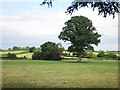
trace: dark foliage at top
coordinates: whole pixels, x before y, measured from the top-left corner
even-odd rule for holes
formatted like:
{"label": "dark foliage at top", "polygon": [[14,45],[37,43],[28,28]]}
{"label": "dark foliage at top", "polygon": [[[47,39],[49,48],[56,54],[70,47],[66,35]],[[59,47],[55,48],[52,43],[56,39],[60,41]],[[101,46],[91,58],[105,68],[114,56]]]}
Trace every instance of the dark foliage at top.
{"label": "dark foliage at top", "polygon": [[100,15],[105,14],[103,15],[106,19],[107,15],[107,14],[112,15],[113,15],[113,19],[115,17],[115,13],[120,13],[119,8],[120,8],[119,3],[120,2],[76,2],[74,1],[71,6],[70,5],[67,9],[67,12],[65,12],[71,15],[74,11],[76,11],[77,9],[77,12],[79,8],[88,6],[90,4],[93,9],[93,12],[95,8],[98,8],[98,15]]}
{"label": "dark foliage at top", "polygon": [[42,2],[43,3],[39,5],[43,5],[48,4],[48,8],[50,5],[52,8],[52,0],[45,0]]}
{"label": "dark foliage at top", "polygon": [[[88,7],[88,5],[92,6],[90,7],[93,8],[93,12],[95,8],[98,8],[98,15],[102,15],[103,13],[103,17],[105,17],[106,19],[107,15],[107,14],[112,15],[113,15],[113,19],[115,17],[115,13],[120,13],[119,9],[120,7],[120,5],[118,1],[113,1],[115,2],[110,1],[112,2],[108,1],[100,2],[96,0],[96,3],[94,0],[91,2],[79,2],[79,0],[74,0],[72,3],[72,5],[68,7],[66,12],[65,13],[72,15],[73,12],[78,11],[79,8],[84,7]],[[52,7],[52,0],[44,0],[42,4],[39,5],[47,4],[49,4],[47,5]]]}

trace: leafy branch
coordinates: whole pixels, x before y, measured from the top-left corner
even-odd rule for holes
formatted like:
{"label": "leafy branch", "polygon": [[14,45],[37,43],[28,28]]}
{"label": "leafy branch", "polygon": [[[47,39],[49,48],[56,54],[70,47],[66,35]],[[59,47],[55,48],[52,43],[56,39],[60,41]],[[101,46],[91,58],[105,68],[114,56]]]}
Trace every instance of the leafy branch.
{"label": "leafy branch", "polygon": [[[94,12],[95,8],[98,8],[98,15],[102,15],[103,13],[103,17],[105,17],[106,19],[107,15],[107,14],[112,15],[113,15],[113,18],[115,18],[115,13],[119,13],[118,14],[120,13],[119,8],[120,10],[120,6],[119,1],[113,1],[115,2],[111,1],[102,1],[100,2],[96,0],[96,3],[94,0],[90,2],[82,2],[81,0],[81,2],[78,0],[74,0],[71,5],[71,6],[68,7],[66,12],[64,12],[70,15],[72,15],[75,11],[79,11],[77,10],[83,7],[89,7],[89,4],[91,7],[91,9],[92,7]],[[52,8],[52,4],[53,0],[45,0],[42,2],[43,3],[39,5],[43,5],[47,4],[49,8],[51,6]]]}

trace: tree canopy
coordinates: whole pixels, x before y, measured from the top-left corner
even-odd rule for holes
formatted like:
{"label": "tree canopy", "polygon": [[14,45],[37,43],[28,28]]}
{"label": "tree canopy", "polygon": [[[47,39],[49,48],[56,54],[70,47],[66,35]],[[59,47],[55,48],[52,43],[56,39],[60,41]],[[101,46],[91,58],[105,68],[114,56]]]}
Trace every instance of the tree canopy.
{"label": "tree canopy", "polygon": [[[79,8],[84,7],[88,7],[88,5],[92,6],[90,7],[93,8],[93,12],[95,8],[98,8],[98,15],[102,15],[103,13],[103,17],[105,17],[106,19],[107,15],[107,14],[112,15],[113,15],[113,19],[115,17],[115,13],[120,13],[119,8],[120,10],[120,6],[119,1],[115,0],[114,1],[112,0],[100,0],[102,1],[98,0],[90,0],[92,1],[88,0],[73,0],[72,4],[70,5],[72,6],[68,6],[67,11],[65,13],[72,15],[73,12],[78,11]],[[50,5],[52,8],[52,4],[53,0],[44,0],[42,4],[39,5],[41,5],[48,4],[48,8]]]}
{"label": "tree canopy", "polygon": [[30,53],[34,52],[36,49],[35,47],[30,47],[29,50]]}
{"label": "tree canopy", "polygon": [[33,55],[32,54],[32,59],[35,60],[60,60],[61,58],[60,54],[61,56],[61,51],[59,47],[58,48],[58,44],[48,41],[49,42],[46,42],[40,46],[41,48],[41,52],[39,51],[35,51]]}
{"label": "tree canopy", "polygon": [[21,50],[21,47],[14,46],[12,49],[13,50]]}
{"label": "tree canopy", "polygon": [[100,37],[102,36],[96,32],[96,28],[92,25],[92,21],[87,18],[88,17],[80,16],[73,16],[75,17],[71,17],[71,19],[66,22],[65,21],[65,26],[63,27],[61,32],[59,36],[57,37],[61,40],[66,41],[64,42],[68,41],[71,42],[71,46],[68,47],[68,50],[73,52],[75,52],[73,51],[78,52],[80,63],[81,61],[81,57],[82,53],[86,50],[93,50],[94,48],[92,46],[93,44],[97,46],[100,42],[99,36]]}

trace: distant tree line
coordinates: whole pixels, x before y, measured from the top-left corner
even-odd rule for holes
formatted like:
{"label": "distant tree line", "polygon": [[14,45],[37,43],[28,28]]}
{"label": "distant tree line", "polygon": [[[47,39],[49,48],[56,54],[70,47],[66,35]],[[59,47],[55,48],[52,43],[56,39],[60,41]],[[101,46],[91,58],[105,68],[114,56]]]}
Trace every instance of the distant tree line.
{"label": "distant tree line", "polygon": [[13,48],[8,48],[8,51],[14,50],[12,51],[21,50],[29,50],[30,47],[29,46],[23,47],[14,46]]}
{"label": "distant tree line", "polygon": [[8,51],[12,51],[25,50],[30,50],[28,51],[32,52],[37,49],[41,49],[39,47],[37,48],[33,46],[31,47],[28,46],[24,47],[15,46],[12,48],[8,48]]}

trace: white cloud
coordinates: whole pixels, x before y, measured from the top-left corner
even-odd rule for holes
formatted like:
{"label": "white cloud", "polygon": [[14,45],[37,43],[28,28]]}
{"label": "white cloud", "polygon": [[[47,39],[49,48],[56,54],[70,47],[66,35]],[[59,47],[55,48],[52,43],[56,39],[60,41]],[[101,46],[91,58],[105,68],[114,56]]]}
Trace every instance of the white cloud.
{"label": "white cloud", "polygon": [[1,16],[0,20],[1,18],[2,22],[0,22],[0,23],[2,26],[3,30],[5,30],[4,33],[12,32],[17,31],[17,32],[22,34],[23,35],[33,36],[34,35],[55,35],[60,33],[61,29],[64,24],[64,23],[67,18],[67,16],[63,14],[65,13],[63,12],[57,12],[57,13],[55,12],[49,13],[37,11],[33,11],[35,12],[28,12],[22,13],[17,16]]}
{"label": "white cloud", "polygon": [[[63,25],[64,27],[64,22],[68,20],[71,16],[70,15],[66,15],[65,12],[66,11],[54,11],[50,12],[40,11],[31,11],[27,12],[16,13],[16,16],[15,14],[10,16],[6,15],[8,16],[1,15],[0,18],[0,24],[2,29],[1,29],[4,36],[8,37],[8,38],[12,36],[13,38],[13,36],[18,37],[16,36],[27,37],[37,37],[41,39],[42,41],[42,37],[44,38],[49,37],[49,40],[56,40],[57,42],[58,38],[57,37],[62,29]],[[101,34],[103,34],[102,39],[101,37],[102,41],[103,41],[107,43],[108,42],[107,40],[109,40],[117,39],[118,31],[118,24],[117,15],[115,19],[111,19],[113,18],[111,17],[104,18],[103,16],[98,16],[97,13],[99,12],[95,11],[93,13],[93,11],[89,9],[91,8],[87,9],[81,8],[78,12],[76,11],[72,16],[73,16],[82,15],[87,17],[93,21],[93,25],[96,27],[97,31]],[[109,45],[107,49],[111,49],[111,47],[114,48],[112,47],[116,48],[114,44],[118,42],[114,42],[113,45],[111,40],[111,45],[107,44]],[[102,48],[100,49],[107,47],[107,45],[102,42],[100,42],[102,43],[98,46]],[[7,38],[5,38],[6,40],[7,42]],[[107,39],[104,38],[109,38],[106,40]]]}

